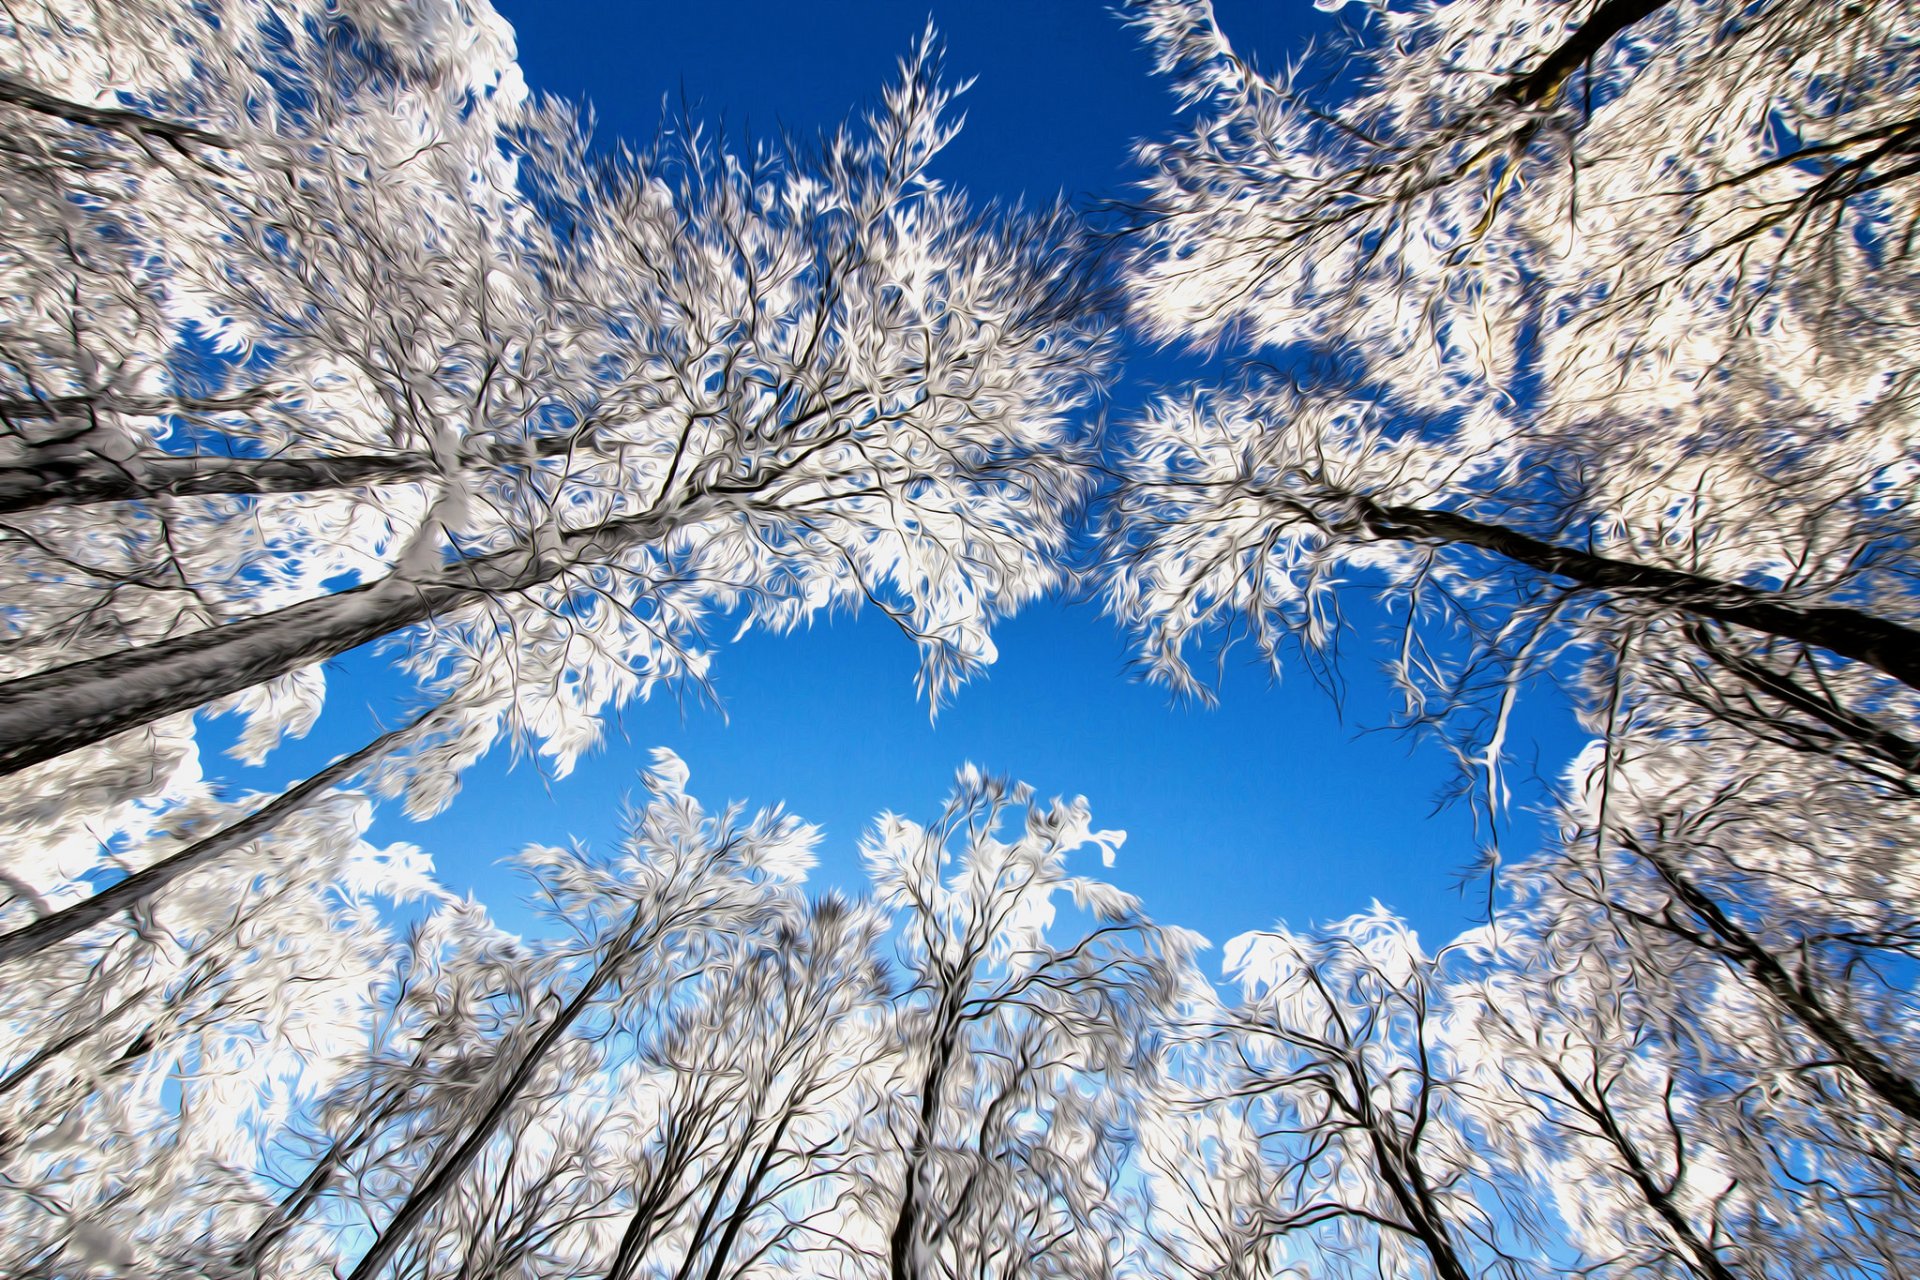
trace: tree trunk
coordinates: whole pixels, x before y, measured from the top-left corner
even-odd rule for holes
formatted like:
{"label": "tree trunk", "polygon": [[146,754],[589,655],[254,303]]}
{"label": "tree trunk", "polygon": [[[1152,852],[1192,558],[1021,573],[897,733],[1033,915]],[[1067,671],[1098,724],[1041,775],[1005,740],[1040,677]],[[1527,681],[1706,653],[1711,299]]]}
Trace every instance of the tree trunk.
{"label": "tree trunk", "polygon": [[1671,569],[1619,560],[1549,544],[1513,530],[1444,511],[1411,506],[1382,506],[1363,496],[1345,495],[1358,510],[1354,523],[1372,536],[1392,540],[1469,545],[1588,588],[1727,623],[1816,647],[1867,665],[1920,691],[1920,631],[1851,608],[1786,604],[1774,592]]}
{"label": "tree trunk", "polygon": [[1710,1243],[1700,1238],[1675,1202],[1671,1187],[1663,1187],[1642,1158],[1636,1146],[1620,1127],[1604,1095],[1590,1098],[1554,1063],[1547,1066],[1578,1109],[1592,1120],[1626,1167],[1629,1179],[1687,1254],[1696,1272],[1707,1280],[1741,1280],[1722,1260]]}
{"label": "tree trunk", "polygon": [[718,503],[711,499],[681,505],[666,514],[644,514],[561,536],[557,550],[545,555],[527,545],[446,564],[433,577],[410,581],[392,577],[162,641],[17,678],[0,686],[0,777],[342,654],[380,637],[494,595],[532,588],[556,578],[571,564],[599,562],[718,511]]}
{"label": "tree trunk", "polygon": [[601,954],[598,964],[582,987],[532,1043],[474,1125],[446,1157],[433,1160],[423,1181],[412,1189],[395,1215],[378,1234],[347,1280],[372,1280],[382,1271],[409,1234],[434,1209],[481,1152],[555,1044],[584,1013],[600,990],[619,968],[644,920],[636,916]]}
{"label": "tree trunk", "polygon": [[[147,455],[120,462],[91,452],[74,452],[41,446],[0,466],[0,515],[58,506],[69,507],[181,497],[224,495],[258,496],[355,488],[429,478],[440,474],[439,464],[425,452],[384,455],[235,457],[211,455]],[[523,452],[507,446],[478,451],[461,462],[503,466],[527,459],[542,460],[561,456],[579,444],[578,432],[535,438]],[[115,402],[116,411],[149,408],[163,413],[159,403]],[[253,398],[234,398],[237,404]]]}
{"label": "tree trunk", "polygon": [[941,1018],[941,1035],[934,1047],[923,1083],[916,1125],[905,1170],[903,1194],[889,1238],[889,1280],[921,1280],[914,1269],[916,1237],[920,1234],[919,1219],[921,1212],[919,1192],[923,1168],[930,1154],[947,1070],[956,1050],[960,1027],[956,1016]]}
{"label": "tree trunk", "polygon": [[756,1207],[755,1199],[764,1180],[776,1161],[780,1144],[794,1113],[793,1104],[789,1101],[739,1194],[720,1237],[716,1242],[704,1280],[722,1280],[726,1261],[742,1229]]}
{"label": "tree trunk", "polygon": [[1503,91],[1503,96],[1522,105],[1542,105],[1551,101],[1571,74],[1598,53],[1614,37],[1667,5],[1670,0],[1603,0],[1580,26],[1528,73],[1511,82]]}
{"label": "tree trunk", "polygon": [[368,767],[423,727],[438,710],[437,706],[404,726],[388,732],[302,781],[248,816],[127,877],[81,901],[0,937],[0,965],[44,950],[146,900],[181,877],[206,866],[270,832],[321,793]]}
{"label": "tree trunk", "polygon": [[125,109],[95,107],[57,97],[11,77],[0,76],[0,102],[39,114],[63,120],[73,125],[95,128],[132,136],[162,139],[176,147],[188,142],[219,149],[233,149],[232,140],[194,127]]}
{"label": "tree trunk", "polygon": [[1405,1139],[1395,1131],[1381,1132],[1388,1122],[1376,1113],[1363,1097],[1361,1120],[1374,1153],[1377,1170],[1407,1220],[1407,1231],[1421,1242],[1440,1280],[1472,1280],[1457,1252],[1420,1167],[1416,1151],[1407,1149],[1403,1157],[1398,1145]]}
{"label": "tree trunk", "polygon": [[1873,1045],[1853,1033],[1806,985],[1794,978],[1776,956],[1750,934],[1666,858],[1628,836],[1622,845],[1652,865],[1683,905],[1714,934],[1713,951],[1741,967],[1784,1006],[1831,1053],[1835,1063],[1852,1073],[1882,1102],[1915,1123],[1920,1125],[1920,1089]]}
{"label": "tree trunk", "polygon": [[358,487],[420,478],[437,472],[431,457],[419,455],[282,458],[248,458],[209,456],[156,456],[119,462],[90,453],[19,459],[0,468],[0,515],[58,506],[70,507],[171,497],[282,494]]}

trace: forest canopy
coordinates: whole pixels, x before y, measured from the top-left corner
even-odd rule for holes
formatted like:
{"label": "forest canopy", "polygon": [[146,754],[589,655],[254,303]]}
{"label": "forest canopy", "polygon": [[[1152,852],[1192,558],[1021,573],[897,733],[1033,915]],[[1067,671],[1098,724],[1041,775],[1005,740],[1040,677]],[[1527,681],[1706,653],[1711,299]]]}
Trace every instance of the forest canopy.
{"label": "forest canopy", "polygon": [[[355,1280],[1150,1277],[1893,1277],[1920,1273],[1920,862],[1920,630],[1912,559],[1920,374],[1912,245],[1920,218],[1920,4],[1904,0],[1371,0],[1280,61],[1237,46],[1206,0],[1130,0],[1117,12],[1175,98],[1125,190],[1053,205],[976,199],[941,178],[961,114],[931,26],[867,109],[820,138],[741,146],[684,113],[648,147],[593,138],[584,106],[534,92],[487,0],[25,0],[0,14],[0,1275]],[[490,752],[530,752],[564,775],[628,705],[724,679],[729,640],[865,609],[895,627],[934,709],[994,663],[996,624],[1069,591],[1098,599],[1151,681],[1203,702],[1229,652],[1336,687],[1372,681],[1493,833],[1516,806],[1519,720],[1538,703],[1576,718],[1579,750],[1545,765],[1537,835],[1406,859],[1425,878],[1478,858],[1479,919],[1437,946],[1386,906],[1209,943],[1107,876],[1128,851],[1088,806],[967,763],[931,812],[878,814],[860,840],[858,883],[819,883],[820,830],[778,804],[704,803],[678,754],[652,751],[618,839],[460,852],[513,857],[536,927],[449,888],[427,851],[373,834],[386,809],[435,815]],[[339,751],[286,789],[259,794],[209,769],[211,723],[239,720],[232,756],[256,764],[310,733]],[[345,730],[328,664],[373,645],[399,693],[377,728]],[[1153,346],[1211,353],[1169,386],[1140,386]]]}

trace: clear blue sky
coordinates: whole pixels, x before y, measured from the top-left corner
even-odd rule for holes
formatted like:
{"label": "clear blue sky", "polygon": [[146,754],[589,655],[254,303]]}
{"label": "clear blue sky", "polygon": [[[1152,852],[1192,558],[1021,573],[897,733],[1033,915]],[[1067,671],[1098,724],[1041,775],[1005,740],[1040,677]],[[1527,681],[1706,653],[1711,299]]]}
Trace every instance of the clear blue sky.
{"label": "clear blue sky", "polygon": [[[630,708],[605,747],[559,783],[500,751],[472,772],[452,810],[425,826],[385,813],[374,835],[426,846],[451,885],[472,889],[513,924],[517,880],[492,865],[528,841],[611,840],[620,802],[655,743],[681,753],[703,801],[779,802],[827,829],[820,883],[860,884],[856,840],[881,809],[930,817],[963,760],[1026,779],[1043,794],[1086,794],[1098,824],[1131,833],[1111,878],[1142,896],[1155,918],[1197,929],[1216,942],[1282,918],[1298,926],[1362,910],[1376,897],[1410,917],[1432,944],[1448,938],[1478,910],[1481,892],[1457,893],[1458,874],[1474,855],[1471,817],[1463,806],[1434,811],[1452,768],[1438,748],[1377,731],[1393,709],[1384,681],[1356,645],[1344,715],[1300,668],[1278,685],[1246,655],[1228,668],[1217,709],[1180,704],[1129,677],[1125,641],[1093,607],[1048,603],[999,631],[1000,662],[932,723],[912,692],[913,647],[881,617],[839,618],[792,637],[753,636],[717,654],[713,678],[726,712],[664,698]],[[929,17],[922,4],[869,0],[814,5],[495,0],[517,30],[523,69],[534,88],[593,102],[601,136],[649,140],[667,99],[738,138],[817,133],[872,102]],[[948,46],[948,73],[978,80],[962,101],[968,126],[935,172],[977,198],[1126,197],[1133,141],[1172,129],[1174,103],[1135,37],[1099,0],[942,0],[931,13]],[[1219,5],[1227,30],[1267,61],[1283,58],[1328,21],[1303,0],[1230,0]],[[380,684],[377,658],[357,653],[338,666],[326,724],[342,735],[358,732],[359,707]],[[1218,375],[1176,357],[1139,352],[1114,398],[1121,411],[1154,384]],[[344,736],[276,754],[263,774],[291,773],[343,748]],[[1541,767],[1552,773],[1573,740],[1557,725]]]}

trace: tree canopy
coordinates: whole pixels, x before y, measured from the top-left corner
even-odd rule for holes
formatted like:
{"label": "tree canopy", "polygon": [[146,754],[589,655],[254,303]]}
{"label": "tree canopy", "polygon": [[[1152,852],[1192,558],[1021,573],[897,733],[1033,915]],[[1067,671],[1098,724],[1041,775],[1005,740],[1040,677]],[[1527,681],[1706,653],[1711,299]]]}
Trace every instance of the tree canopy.
{"label": "tree canopy", "polygon": [[[1920,624],[1913,587],[1920,5],[1909,0],[1372,0],[1278,72],[1233,44],[1206,0],[1136,0],[1121,7],[1181,99],[1126,213],[974,204],[936,176],[958,122],[931,28],[868,113],[817,141],[741,150],[685,117],[646,148],[594,143],[579,108],[532,93],[486,0],[31,1],[0,13],[0,772],[0,1272],[21,1277],[671,1278],[1531,1277],[1872,1278],[1919,1274]],[[1385,906],[1228,939],[1215,984],[1206,943],[1103,877],[1126,841],[1089,810],[969,763],[931,819],[881,813],[861,844],[860,884],[811,887],[821,832],[781,807],[705,806],[673,751],[652,753],[617,849],[535,843],[515,857],[541,925],[519,933],[444,886],[425,850],[371,838],[378,805],[433,814],[496,746],[537,749],[564,773],[624,704],[705,681],[722,632],[789,631],[840,608],[880,610],[918,652],[920,693],[935,706],[992,662],[995,622],[1074,583],[1098,589],[1152,677],[1204,699],[1196,662],[1246,640],[1272,669],[1377,659],[1411,729],[1451,756],[1489,819],[1511,807],[1514,720],[1527,699],[1571,706],[1587,742],[1544,789],[1538,844],[1486,846],[1483,918],[1436,946]],[[289,789],[245,794],[200,770],[201,718],[237,712],[252,761],[329,720],[326,662],[375,642],[403,680],[402,712]],[[1226,353],[1185,385],[1104,413],[1128,340]]]}

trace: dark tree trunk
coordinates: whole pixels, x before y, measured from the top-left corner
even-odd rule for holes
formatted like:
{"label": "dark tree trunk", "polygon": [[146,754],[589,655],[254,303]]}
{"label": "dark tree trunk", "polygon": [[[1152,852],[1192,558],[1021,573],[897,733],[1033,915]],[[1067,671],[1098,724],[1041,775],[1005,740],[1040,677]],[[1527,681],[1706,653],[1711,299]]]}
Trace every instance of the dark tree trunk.
{"label": "dark tree trunk", "polygon": [[1504,91],[1505,96],[1518,103],[1531,106],[1550,102],[1572,73],[1597,54],[1614,37],[1667,5],[1670,0],[1603,0],[1581,25],[1525,75],[1511,82]]}
{"label": "dark tree trunk", "polygon": [[1920,631],[1850,608],[1786,603],[1770,591],[1667,568],[1633,563],[1554,545],[1510,529],[1443,511],[1411,506],[1383,506],[1361,496],[1350,499],[1359,511],[1354,523],[1372,536],[1384,539],[1472,546],[1588,588],[1731,624],[1825,650],[1867,665],[1920,691]]}
{"label": "dark tree trunk", "polygon": [[370,1280],[379,1275],[408,1236],[442,1200],[479,1155],[535,1075],[545,1056],[590,1006],[601,988],[612,978],[644,921],[636,917],[604,952],[583,986],[533,1041],[475,1123],[445,1157],[435,1156],[422,1182],[411,1190],[394,1217],[379,1232],[347,1280]]}
{"label": "dark tree trunk", "polygon": [[64,453],[57,456],[28,457],[0,467],[0,515],[60,506],[69,507],[174,497],[281,494],[351,488],[416,479],[436,473],[432,458],[421,455],[282,458],[244,458],[213,456],[149,456],[122,463],[91,453]]}
{"label": "dark tree trunk", "polygon": [[318,795],[368,767],[426,724],[435,712],[430,710],[407,725],[382,735],[292,787],[250,815],[121,880],[86,899],[0,937],[0,965],[47,949],[144,901],[179,878],[204,867],[272,831]]}
{"label": "dark tree trunk", "polygon": [[1920,1089],[1873,1044],[1856,1034],[1828,1009],[1810,984],[1795,978],[1769,949],[1746,930],[1666,857],[1628,837],[1622,844],[1654,868],[1682,904],[1711,934],[1710,949],[1743,969],[1787,1009],[1829,1051],[1835,1063],[1849,1071],[1887,1106],[1920,1125]]}

